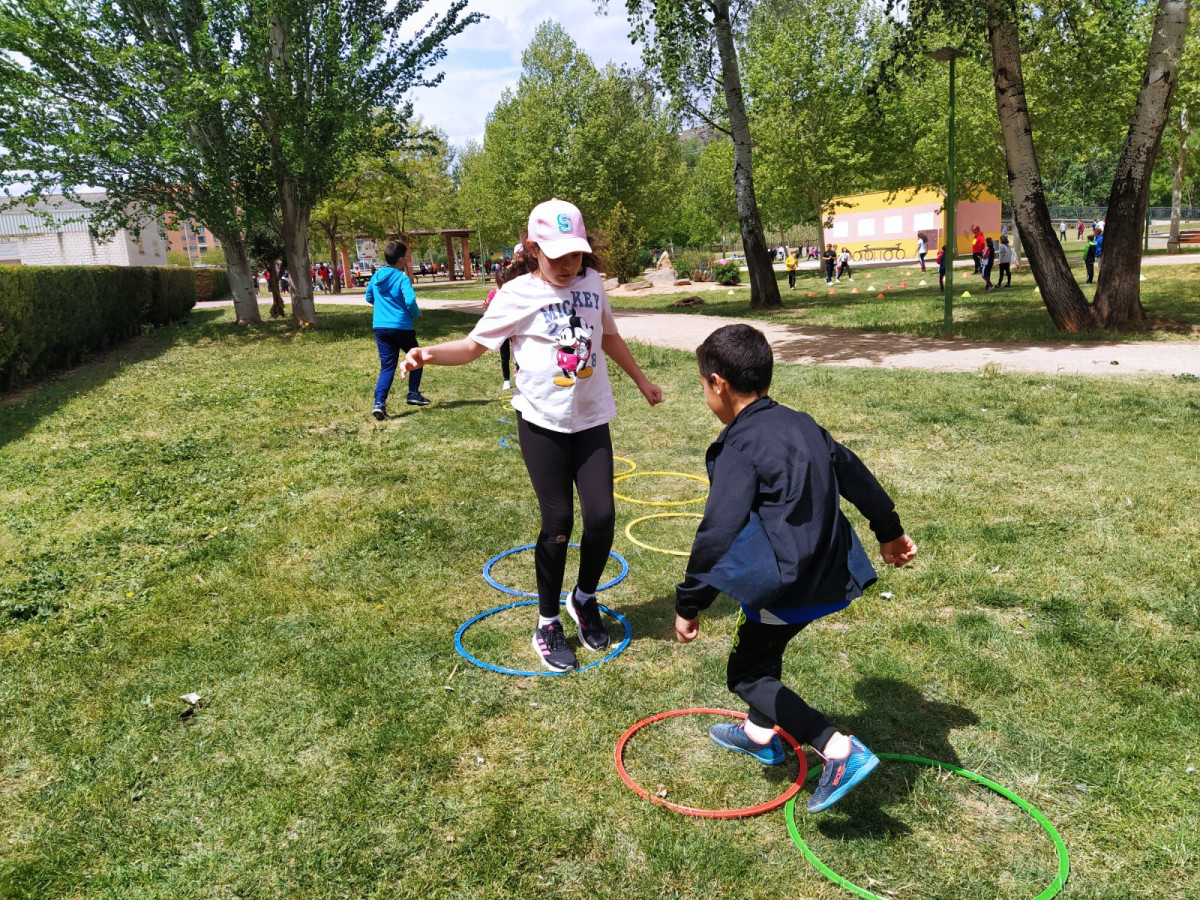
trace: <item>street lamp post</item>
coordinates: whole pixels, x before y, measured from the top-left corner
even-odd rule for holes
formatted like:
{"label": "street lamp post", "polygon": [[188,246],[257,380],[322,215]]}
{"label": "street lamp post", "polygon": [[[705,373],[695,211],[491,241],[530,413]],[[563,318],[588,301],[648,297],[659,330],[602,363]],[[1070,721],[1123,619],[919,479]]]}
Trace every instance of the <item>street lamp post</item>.
{"label": "street lamp post", "polygon": [[482,208],[476,208],[477,218],[477,230],[480,252],[479,263],[481,282],[486,284],[487,277],[484,247],[482,239]]}
{"label": "street lamp post", "polygon": [[948,339],[953,336],[952,298],[953,282],[953,266],[956,249],[956,197],[954,167],[955,151],[955,61],[967,53],[954,47],[947,46],[936,50],[927,51],[926,55],[938,62],[949,62],[948,139],[948,153],[945,215],[946,223],[946,248],[945,264],[943,336]]}

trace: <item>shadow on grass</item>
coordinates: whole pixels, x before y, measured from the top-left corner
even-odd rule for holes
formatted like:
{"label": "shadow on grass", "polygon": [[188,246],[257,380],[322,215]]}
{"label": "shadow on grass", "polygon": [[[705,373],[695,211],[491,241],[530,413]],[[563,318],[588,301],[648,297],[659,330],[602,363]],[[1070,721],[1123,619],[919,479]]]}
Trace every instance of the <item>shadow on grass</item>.
{"label": "shadow on grass", "polygon": [[[949,738],[954,729],[976,724],[979,718],[968,708],[932,700],[909,684],[893,678],[867,677],[855,685],[855,695],[867,705],[859,714],[841,719],[838,724],[845,732],[857,735],[874,751],[911,755],[959,766],[961,762]],[[900,802],[912,791],[912,785],[902,764],[884,761],[876,772],[834,808],[841,815],[822,819],[817,829],[827,838],[868,839],[909,833],[911,829],[885,812],[882,807]]]}
{"label": "shadow on grass", "polygon": [[222,311],[206,309],[192,312],[188,320],[163,326],[88,358],[77,366],[47,374],[10,392],[0,394],[0,448],[25,436],[40,421],[56,412],[74,396],[89,393],[107,382],[129,366],[153,360],[168,352],[178,342],[193,342],[199,339],[199,331],[208,327],[223,315]]}

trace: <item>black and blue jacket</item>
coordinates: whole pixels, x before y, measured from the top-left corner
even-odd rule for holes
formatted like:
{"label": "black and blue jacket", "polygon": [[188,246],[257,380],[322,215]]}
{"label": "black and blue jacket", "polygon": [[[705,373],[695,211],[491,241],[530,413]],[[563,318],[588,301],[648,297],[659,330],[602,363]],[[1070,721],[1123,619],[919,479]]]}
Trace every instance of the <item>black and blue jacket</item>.
{"label": "black and blue jacket", "polygon": [[839,504],[844,496],[866,517],[878,541],[883,544],[905,534],[891,498],[857,456],[833,438],[808,415],[762,397],[748,405],[727,425],[706,453],[706,466],[711,486],[703,518],[693,543],[684,581],[676,587],[676,610],[682,616],[692,620],[722,592],[738,601],[751,619],[778,624],[809,621],[845,607],[876,579],[873,567]]}

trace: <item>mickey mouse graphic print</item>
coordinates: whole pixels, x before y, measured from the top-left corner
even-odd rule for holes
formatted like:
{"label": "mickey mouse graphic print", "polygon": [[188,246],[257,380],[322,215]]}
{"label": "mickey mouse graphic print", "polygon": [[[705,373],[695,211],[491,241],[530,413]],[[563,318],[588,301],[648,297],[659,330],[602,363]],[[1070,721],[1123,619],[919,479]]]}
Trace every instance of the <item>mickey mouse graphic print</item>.
{"label": "mickey mouse graphic print", "polygon": [[617,332],[606,292],[599,274],[589,267],[567,287],[556,287],[532,275],[523,275],[504,285],[468,337],[489,349],[497,349],[509,338],[517,371],[512,403],[526,421],[554,431],[572,433],[610,422],[617,414],[608,378],[606,359],[601,349],[604,335]]}

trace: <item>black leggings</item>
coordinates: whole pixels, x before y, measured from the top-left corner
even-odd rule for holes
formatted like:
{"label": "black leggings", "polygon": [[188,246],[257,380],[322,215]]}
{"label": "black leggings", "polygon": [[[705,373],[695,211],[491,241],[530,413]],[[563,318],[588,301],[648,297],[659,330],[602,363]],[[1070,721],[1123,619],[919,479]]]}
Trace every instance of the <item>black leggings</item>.
{"label": "black leggings", "polygon": [[827,721],[821,713],[808,706],[802,698],[782,683],[782,656],[788,642],[809,624],[769,625],[751,621],[740,610],[738,618],[733,647],[727,664],[727,687],[749,704],[748,719],[751,723],[766,728],[778,726],[799,742],[808,744],[821,753],[837,729]]}
{"label": "black leggings", "polygon": [[501,346],[499,351],[500,355],[502,374],[503,381],[510,381],[510,367],[511,347],[510,340],[506,339]]}
{"label": "black leggings", "polygon": [[613,494],[613,456],[610,432],[607,424],[571,434],[552,431],[527,422],[518,413],[518,431],[521,450],[540,508],[542,527],[534,550],[539,612],[544,617],[558,616],[568,548],[574,522],[573,485],[578,490],[583,523],[577,584],[582,593],[594,593],[605,568],[613,542],[615,519],[615,504]]}

